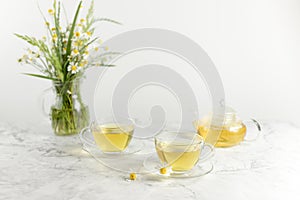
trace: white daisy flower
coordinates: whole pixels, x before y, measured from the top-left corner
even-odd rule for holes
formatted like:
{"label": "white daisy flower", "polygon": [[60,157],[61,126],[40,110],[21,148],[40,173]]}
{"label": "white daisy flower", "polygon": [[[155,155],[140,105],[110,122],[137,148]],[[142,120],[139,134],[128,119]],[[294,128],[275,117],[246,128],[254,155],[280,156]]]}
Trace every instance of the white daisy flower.
{"label": "white daisy flower", "polygon": [[69,64],[68,69],[69,73],[71,71],[72,74],[76,74],[79,70],[79,67],[76,65],[72,63],[70,63],[70,66]]}
{"label": "white daisy flower", "polygon": [[24,61],[27,61],[29,58],[30,57],[26,54],[24,54],[21,59]]}
{"label": "white daisy flower", "polygon": [[96,52],[100,50],[100,49],[99,45],[97,45],[93,44],[92,46],[91,44],[90,51]]}
{"label": "white daisy flower", "polygon": [[85,39],[89,40],[91,38],[92,34],[91,32],[87,32],[83,33],[83,34],[81,39],[85,40]]}
{"label": "white daisy flower", "polygon": [[79,50],[77,49],[73,49],[71,53],[71,56],[74,57],[78,55],[79,55]]}
{"label": "white daisy flower", "polygon": [[79,38],[81,34],[79,31],[78,31],[74,33],[75,37]]}
{"label": "white daisy flower", "polygon": [[88,62],[87,60],[82,60],[79,65],[82,69],[83,68],[87,66]]}
{"label": "white daisy flower", "polygon": [[87,59],[89,56],[89,51],[86,49],[83,54],[82,57],[83,55],[83,59]]}

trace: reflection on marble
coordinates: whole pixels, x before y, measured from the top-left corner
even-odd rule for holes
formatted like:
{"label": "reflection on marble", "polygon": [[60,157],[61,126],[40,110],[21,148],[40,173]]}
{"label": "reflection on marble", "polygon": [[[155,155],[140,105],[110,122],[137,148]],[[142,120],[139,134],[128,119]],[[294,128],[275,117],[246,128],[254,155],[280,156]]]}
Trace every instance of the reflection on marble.
{"label": "reflection on marble", "polygon": [[114,171],[103,166],[83,150],[78,136],[62,137],[54,136],[48,126],[42,132],[32,128],[24,128],[6,124],[0,124],[0,199],[104,199],[203,199],[231,199],[273,199],[292,198],[297,199],[300,195],[298,180],[300,176],[300,128],[288,123],[271,122],[263,125],[264,130],[261,136],[254,142],[242,144],[232,148],[222,149],[216,149],[216,153],[213,159],[214,169],[210,174],[199,178],[187,179],[163,179],[150,175],[139,175],[136,181],[125,181],[128,174]]}

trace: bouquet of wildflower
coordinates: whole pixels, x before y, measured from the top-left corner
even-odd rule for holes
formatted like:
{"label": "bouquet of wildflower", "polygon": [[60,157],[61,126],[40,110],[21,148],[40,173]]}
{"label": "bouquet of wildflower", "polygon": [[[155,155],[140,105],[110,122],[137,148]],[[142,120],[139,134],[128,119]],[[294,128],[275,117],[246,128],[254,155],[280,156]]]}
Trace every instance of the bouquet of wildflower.
{"label": "bouquet of wildflower", "polygon": [[[25,73],[27,75],[52,80],[54,84],[54,88],[56,93],[59,98],[60,105],[51,107],[51,113],[52,125],[56,133],[60,135],[76,133],[81,128],[88,123],[87,111],[86,107],[82,104],[79,91],[78,82],[87,68],[93,66],[111,66],[104,63],[117,52],[109,52],[107,47],[101,47],[101,42],[99,38],[93,36],[95,30],[94,23],[101,21],[105,21],[120,24],[113,20],[105,18],[94,18],[93,14],[94,10],[94,1],[92,1],[85,18],[80,18],[79,14],[82,7],[82,0],[78,5],[72,23],[68,24],[63,28],[61,24],[61,2],[54,0],[53,9],[49,9],[50,21],[43,15],[48,34],[39,39],[25,35],[14,34],[18,37],[29,43],[33,48],[27,50],[27,54],[23,55],[18,61],[21,63],[29,64],[36,68],[40,73],[39,74]],[[97,55],[95,58],[89,55]]]}
{"label": "bouquet of wildflower", "polygon": [[102,50],[107,51],[108,47],[100,47],[101,43],[101,40],[93,35],[95,29],[94,24],[99,21],[106,21],[119,24],[116,21],[105,18],[101,18],[97,19],[93,17],[93,11],[94,1],[92,1],[86,17],[79,19],[79,13],[82,6],[82,1],[79,2],[72,24],[67,25],[64,30],[61,26],[60,18],[61,12],[61,3],[54,0],[53,9],[48,10],[53,26],[51,24],[43,15],[48,33],[48,35],[38,39],[32,37],[15,34],[18,37],[26,41],[34,47],[34,49],[28,49],[26,54],[21,57],[18,61],[21,63],[29,64],[37,68],[43,75],[37,74],[25,74],[32,76],[49,79],[55,81],[59,81],[63,82],[70,81],[81,75],[86,68],[92,66],[111,66],[104,64],[106,60],[116,53],[114,52],[105,52],[102,54],[98,54],[97,58],[91,58],[87,59],[90,51],[98,51]]}

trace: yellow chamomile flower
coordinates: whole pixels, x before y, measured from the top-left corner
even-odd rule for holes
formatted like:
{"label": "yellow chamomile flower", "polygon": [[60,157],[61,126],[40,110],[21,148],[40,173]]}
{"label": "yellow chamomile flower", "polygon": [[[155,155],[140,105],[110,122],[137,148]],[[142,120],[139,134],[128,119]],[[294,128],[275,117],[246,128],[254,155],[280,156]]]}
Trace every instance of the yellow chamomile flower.
{"label": "yellow chamomile flower", "polygon": [[40,52],[35,52],[32,54],[36,57],[34,58],[40,58],[41,56]]}
{"label": "yellow chamomile flower", "polygon": [[70,64],[68,67],[68,71],[70,72],[70,70],[72,74],[76,74],[79,70],[79,69],[75,64],[71,63]]}
{"label": "yellow chamomile flower", "polygon": [[85,21],[86,20],[82,18],[81,20],[80,18],[80,23],[84,23]]}
{"label": "yellow chamomile flower", "polygon": [[108,51],[109,49],[106,45],[104,48],[105,51]]}
{"label": "yellow chamomile flower", "polygon": [[129,179],[133,181],[134,179],[135,181],[137,177],[136,173],[130,173]]}
{"label": "yellow chamomile flower", "polygon": [[79,54],[79,50],[78,49],[74,49],[71,54],[73,55],[71,56],[77,56]]}
{"label": "yellow chamomile flower", "polygon": [[80,37],[80,32],[75,32],[75,36],[78,37]]}
{"label": "yellow chamomile flower", "polygon": [[27,63],[28,63],[29,57],[27,54],[24,54],[19,60],[18,58],[18,62]]}
{"label": "yellow chamomile flower", "polygon": [[23,61],[29,59],[29,56],[26,54],[25,53],[22,57]]}
{"label": "yellow chamomile flower", "polygon": [[85,60],[81,61],[82,62],[78,65],[83,68],[84,67],[88,64],[88,61],[86,60]]}
{"label": "yellow chamomile flower", "polygon": [[28,55],[25,54],[20,58],[18,60],[19,63],[26,62],[27,58],[28,60]]}
{"label": "yellow chamomile flower", "polygon": [[45,22],[45,24],[48,28],[50,25],[50,23],[49,22]]}
{"label": "yellow chamomile flower", "polygon": [[87,36],[91,37],[92,33],[88,31],[87,33],[86,31]]}
{"label": "yellow chamomile flower", "polygon": [[52,40],[55,41],[57,40],[57,34],[55,32],[52,36]]}
{"label": "yellow chamomile flower", "polygon": [[91,38],[92,33],[90,32],[85,32],[83,35],[82,39],[87,39]]}
{"label": "yellow chamomile flower", "polygon": [[99,50],[99,47],[95,47],[94,50],[97,51]]}
{"label": "yellow chamomile flower", "polygon": [[164,174],[162,175],[167,174],[167,168],[163,167],[164,168],[160,168],[160,174]]}
{"label": "yellow chamomile flower", "polygon": [[54,13],[53,9],[48,9],[48,13],[51,15],[54,15]]}
{"label": "yellow chamomile flower", "polygon": [[78,47],[81,45],[81,41],[80,40],[76,40],[73,42],[73,46]]}
{"label": "yellow chamomile flower", "polygon": [[28,63],[32,63],[36,62],[36,59],[32,57],[28,59]]}

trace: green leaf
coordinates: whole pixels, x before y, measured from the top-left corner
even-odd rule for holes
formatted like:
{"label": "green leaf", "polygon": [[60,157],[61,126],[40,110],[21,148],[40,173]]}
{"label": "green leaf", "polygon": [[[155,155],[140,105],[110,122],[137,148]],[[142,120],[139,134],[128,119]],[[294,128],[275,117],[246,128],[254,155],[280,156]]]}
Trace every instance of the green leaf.
{"label": "green leaf", "polygon": [[72,27],[71,27],[69,36],[67,44],[67,49],[66,51],[67,55],[70,55],[71,51],[71,48],[72,38],[74,34],[74,31],[75,27],[79,12],[81,7],[82,2],[81,0],[78,6],[73,20]]}
{"label": "green leaf", "polygon": [[119,55],[122,53],[116,52],[105,52],[103,53],[98,55],[97,57],[101,57],[113,55]]}
{"label": "green leaf", "polygon": [[39,47],[39,43],[38,40],[33,37],[28,37],[30,36],[24,35],[25,36],[15,33],[14,35],[21,39],[25,40],[25,41],[34,46],[35,46]]}
{"label": "green leaf", "polygon": [[97,18],[93,20],[95,21],[93,22],[102,22],[100,21],[108,22],[120,25],[121,25],[123,24],[119,22],[108,18]]}
{"label": "green leaf", "polygon": [[62,54],[62,42],[61,31],[59,31],[60,27],[60,2],[58,2],[58,8],[57,5],[56,0],[55,0],[53,6],[55,10],[54,20],[55,24],[55,28],[57,36],[57,43],[55,48],[57,56],[59,59],[60,64],[62,65],[63,61]]}
{"label": "green leaf", "polygon": [[90,4],[90,6],[88,10],[88,12],[86,16],[87,23],[90,19],[94,18],[93,17],[94,11],[94,0],[92,0]]}
{"label": "green leaf", "polygon": [[55,81],[60,81],[58,79],[46,76],[37,74],[25,73],[22,74],[26,75],[40,78],[47,79]]}
{"label": "green leaf", "polygon": [[107,64],[91,64],[91,66],[100,67],[114,67],[117,65]]}
{"label": "green leaf", "polygon": [[97,40],[98,39],[100,38],[97,37],[95,38],[83,46],[79,51],[81,52],[87,47]]}

